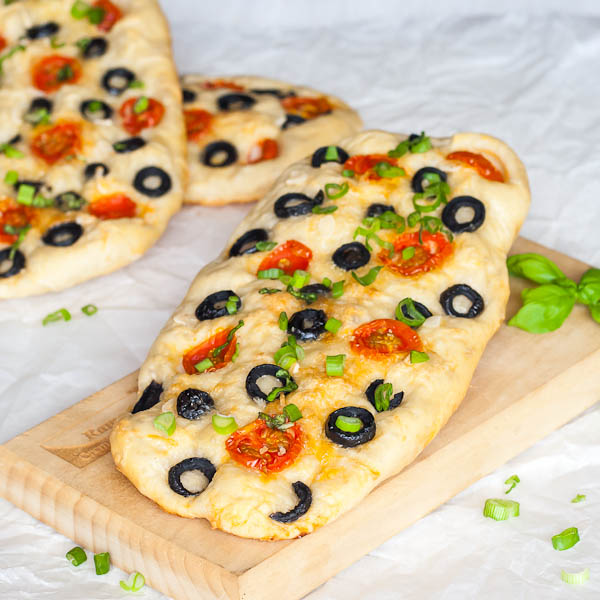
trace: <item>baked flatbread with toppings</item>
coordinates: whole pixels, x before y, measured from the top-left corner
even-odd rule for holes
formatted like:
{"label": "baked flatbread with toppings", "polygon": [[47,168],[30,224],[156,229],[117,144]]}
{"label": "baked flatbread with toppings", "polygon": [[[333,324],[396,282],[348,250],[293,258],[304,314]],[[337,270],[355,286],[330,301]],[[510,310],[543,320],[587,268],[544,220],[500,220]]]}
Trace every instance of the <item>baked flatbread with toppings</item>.
{"label": "baked flatbread with toppings", "polygon": [[421,452],[459,406],[486,344],[503,320],[509,289],[505,258],[530,205],[528,183],[523,164],[506,144],[485,134],[463,133],[442,139],[366,131],[333,146],[318,148],[310,157],[290,167],[239,226],[222,255],[198,274],[188,293],[152,347],[139,375],[139,398],[131,413],[117,423],[110,437],[115,464],[142,493],[173,514],[208,519],[212,526],[239,536],[280,540],[306,534],[350,509],[384,479],[399,472]]}
{"label": "baked flatbread with toppings", "polygon": [[168,26],[155,0],[94,0],[87,2],[68,0],[25,0],[0,6],[0,299],[60,290],[96,276],[108,273],[140,257],[162,234],[171,216],[181,207],[186,170],[185,132],[181,110],[181,93],[171,53]]}
{"label": "baked flatbread with toppings", "polygon": [[330,144],[361,130],[362,122],[357,113],[340,99],[303,86],[295,86],[280,81],[251,76],[238,76],[222,78],[189,75],[182,78],[185,118],[187,129],[190,179],[185,198],[185,202],[212,205],[256,201],[268,191],[285,168],[308,155],[318,146]]}

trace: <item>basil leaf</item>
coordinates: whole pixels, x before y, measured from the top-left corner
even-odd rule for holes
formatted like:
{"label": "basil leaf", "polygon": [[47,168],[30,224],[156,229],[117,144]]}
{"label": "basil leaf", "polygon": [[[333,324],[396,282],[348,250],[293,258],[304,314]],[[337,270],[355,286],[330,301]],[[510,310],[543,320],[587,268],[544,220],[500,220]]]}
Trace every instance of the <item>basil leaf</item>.
{"label": "basil leaf", "polygon": [[593,319],[600,324],[600,304],[597,305],[589,306],[590,312]]}
{"label": "basil leaf", "polygon": [[511,319],[508,324],[532,333],[544,333],[556,330],[561,326],[570,313],[574,305],[576,298],[574,291],[552,284],[546,284],[533,289],[525,289],[522,294],[524,306]]}
{"label": "basil leaf", "polygon": [[578,300],[584,304],[589,305],[595,305],[600,304],[600,269],[592,268],[583,274],[577,287]]}
{"label": "basil leaf", "polygon": [[541,284],[557,283],[567,279],[563,273],[554,262],[543,256],[535,253],[526,253],[510,256],[507,260],[507,266],[510,274],[514,276],[525,278]]}

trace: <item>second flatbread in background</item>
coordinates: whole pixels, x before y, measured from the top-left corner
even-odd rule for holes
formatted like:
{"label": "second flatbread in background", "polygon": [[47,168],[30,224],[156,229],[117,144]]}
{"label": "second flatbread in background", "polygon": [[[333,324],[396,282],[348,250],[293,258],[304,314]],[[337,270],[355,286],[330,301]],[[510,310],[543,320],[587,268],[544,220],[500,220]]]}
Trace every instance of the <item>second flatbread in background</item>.
{"label": "second flatbread in background", "polygon": [[185,202],[198,204],[213,205],[256,201],[265,194],[286,167],[312,153],[315,147],[332,144],[362,129],[362,122],[358,114],[340,99],[303,86],[295,86],[280,81],[251,76],[237,76],[222,78],[189,75],[182,78],[184,94],[184,111],[187,125],[190,180]]}

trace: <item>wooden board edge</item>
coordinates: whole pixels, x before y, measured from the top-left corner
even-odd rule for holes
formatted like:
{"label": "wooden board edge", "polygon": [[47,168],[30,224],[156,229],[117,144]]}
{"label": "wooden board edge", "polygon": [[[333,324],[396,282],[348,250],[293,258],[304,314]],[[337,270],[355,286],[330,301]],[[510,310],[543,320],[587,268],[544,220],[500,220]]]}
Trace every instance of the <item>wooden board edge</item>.
{"label": "wooden board edge", "polygon": [[112,563],[127,572],[139,571],[144,574],[149,585],[165,594],[181,600],[239,600],[238,576],[217,565],[186,551],[146,530],[140,525],[114,513],[102,505],[34,465],[21,459],[5,447],[0,446],[0,466],[3,476],[0,480],[0,496],[85,548],[97,552],[110,552]]}
{"label": "wooden board edge", "polygon": [[[443,447],[433,455],[406,468],[401,475],[390,478],[367,496],[358,507],[326,526],[327,534],[322,529],[298,540],[244,573],[239,578],[240,600],[277,600],[282,597],[291,600],[299,599],[405,528],[428,514],[476,481],[488,474],[571,420],[599,401],[600,375],[600,350],[595,352],[505,409],[483,422],[474,430]],[[404,498],[403,511],[389,511],[389,495]],[[547,410],[547,399],[550,394],[570,399]],[[487,441],[491,451],[477,454],[471,451],[482,439]],[[452,473],[451,486],[446,478],[442,484],[438,473]],[[371,528],[359,527],[359,520],[373,523]],[[532,417],[536,419],[535,436],[530,425]],[[264,588],[265,580],[270,580],[269,588]],[[430,491],[422,489],[424,480]],[[430,502],[423,502],[423,498],[431,498]]]}

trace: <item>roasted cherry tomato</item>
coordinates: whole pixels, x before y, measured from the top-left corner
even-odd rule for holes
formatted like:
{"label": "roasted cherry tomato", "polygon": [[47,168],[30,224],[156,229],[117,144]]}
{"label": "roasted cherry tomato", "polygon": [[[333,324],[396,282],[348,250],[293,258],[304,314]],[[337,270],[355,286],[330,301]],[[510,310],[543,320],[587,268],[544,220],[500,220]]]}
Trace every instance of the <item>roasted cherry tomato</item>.
{"label": "roasted cherry tomato", "polygon": [[228,81],[224,79],[217,79],[215,80],[205,81],[202,86],[206,89],[219,89],[224,88],[233,90],[238,91],[243,91],[244,87],[232,82]]}
{"label": "roasted cherry tomato", "polygon": [[82,71],[81,65],[77,59],[72,58],[59,55],[52,55],[41,59],[33,65],[32,72],[33,85],[38,89],[45,92],[52,92],[58,90],[62,85],[75,83],[80,79]]}
{"label": "roasted cherry tomato", "polygon": [[252,164],[276,158],[278,155],[279,150],[277,141],[271,138],[266,138],[259,141],[258,144],[251,149],[248,154],[247,163]]}
{"label": "roasted cherry tomato", "polygon": [[270,428],[263,419],[257,419],[244,427],[236,431],[228,437],[225,443],[227,449],[233,460],[246,467],[267,474],[281,471],[293,463],[303,448],[303,438],[302,431],[298,423],[283,431]]}
{"label": "roasted cherry tomato", "polygon": [[[136,135],[143,129],[157,126],[161,121],[164,115],[165,109],[162,103],[152,98],[131,98],[124,102],[119,111],[122,121],[123,128],[132,135]],[[146,104],[143,110],[136,111],[136,106],[140,106],[143,101]]]}
{"label": "roasted cherry tomato", "polygon": [[355,155],[349,158],[344,164],[344,169],[352,170],[355,174],[360,175],[368,173],[367,178],[375,180],[382,179],[373,169],[377,163],[385,162],[391,166],[396,166],[396,160],[384,154],[369,154],[367,155]]}
{"label": "roasted cherry tomato", "polygon": [[493,181],[504,182],[504,176],[489,160],[480,154],[464,151],[457,151],[449,154],[446,158],[450,160],[458,161],[467,164],[476,169],[476,170],[480,176]]}
{"label": "roasted cherry tomato", "polygon": [[306,270],[312,258],[312,251],[305,245],[295,240],[289,240],[275,248],[264,258],[259,267],[258,271],[274,268],[282,269],[286,274],[291,275],[297,270]]}
{"label": "roasted cherry tomato", "polygon": [[213,118],[211,113],[202,109],[192,109],[184,111],[184,115],[187,135],[188,140],[197,141],[209,130],[212,119]]}
{"label": "roasted cherry tomato", "polygon": [[105,32],[109,32],[117,21],[122,18],[122,11],[114,4],[109,0],[96,0],[92,6],[96,8],[101,8],[104,12],[103,20],[97,25],[98,29]]}
{"label": "roasted cherry tomato", "polygon": [[[229,328],[218,332],[206,340],[188,351],[184,356],[182,361],[183,367],[187,374],[193,375],[199,372],[194,366],[208,357],[213,363],[213,366],[205,370],[211,372],[224,367],[229,363],[236,350],[237,340],[235,334],[227,344],[227,338],[232,328]],[[217,356],[213,356],[213,351],[223,345]]]}
{"label": "roasted cherry tomato", "polygon": [[89,209],[90,213],[100,219],[104,220],[124,218],[133,218],[136,213],[136,205],[127,195],[120,193],[116,193],[110,195],[99,197],[90,204]]}
{"label": "roasted cherry tomato", "polygon": [[17,239],[19,235],[10,234],[5,231],[5,226],[9,226],[17,229],[27,226],[30,220],[32,209],[16,203],[14,200],[7,198],[0,200],[0,244],[13,244]]}
{"label": "roasted cherry tomato", "polygon": [[371,358],[382,358],[390,355],[414,350],[422,351],[423,346],[419,336],[411,327],[399,321],[392,319],[377,319],[362,325],[354,330],[351,342],[352,351]]}
{"label": "roasted cherry tomato", "polygon": [[[405,276],[415,276],[433,270],[440,266],[453,252],[453,244],[441,233],[430,233],[424,230],[421,235],[422,244],[419,239],[419,233],[415,232],[402,234],[393,241],[394,253],[391,258],[388,251],[384,249],[379,253],[378,258],[390,269]],[[402,252],[409,248],[413,248],[407,252]]]}
{"label": "roasted cherry tomato", "polygon": [[52,165],[61,160],[74,155],[81,149],[81,130],[78,124],[70,122],[63,122],[55,125],[42,128],[31,141],[31,149],[34,154],[48,164]]}
{"label": "roasted cherry tomato", "polygon": [[282,105],[287,113],[297,115],[305,119],[312,119],[326,113],[330,112],[333,108],[327,99],[323,97],[304,97],[290,96],[282,100]]}
{"label": "roasted cherry tomato", "polygon": [[6,40],[3,36],[0,36],[0,52],[4,50],[5,49],[7,45],[7,41]]}

